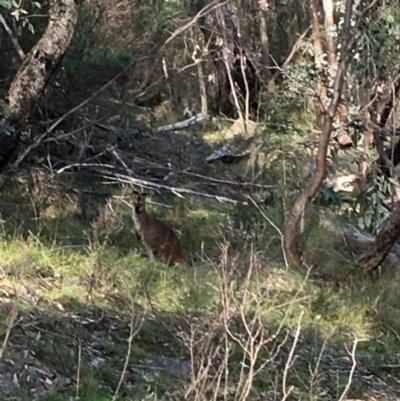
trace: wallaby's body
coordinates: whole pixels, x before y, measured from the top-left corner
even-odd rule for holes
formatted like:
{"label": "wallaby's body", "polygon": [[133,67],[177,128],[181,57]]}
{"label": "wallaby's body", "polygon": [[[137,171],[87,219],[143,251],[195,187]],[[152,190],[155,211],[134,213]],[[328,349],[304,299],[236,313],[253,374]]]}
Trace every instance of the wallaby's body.
{"label": "wallaby's body", "polygon": [[145,245],[150,258],[153,259],[157,259],[169,264],[177,264],[186,265],[186,262],[183,256],[179,240],[175,232],[166,224],[150,214],[146,210],[146,194],[136,194],[136,198],[134,204],[132,212],[132,216],[138,236],[141,238]]}

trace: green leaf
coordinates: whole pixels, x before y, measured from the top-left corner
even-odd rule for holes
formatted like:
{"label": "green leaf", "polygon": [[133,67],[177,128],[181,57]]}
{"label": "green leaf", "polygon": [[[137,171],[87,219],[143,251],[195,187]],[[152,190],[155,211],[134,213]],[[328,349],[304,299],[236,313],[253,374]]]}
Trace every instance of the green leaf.
{"label": "green leaf", "polygon": [[11,1],[4,0],[0,0],[0,6],[6,8],[4,9],[10,10],[12,8],[13,4],[13,2]]}

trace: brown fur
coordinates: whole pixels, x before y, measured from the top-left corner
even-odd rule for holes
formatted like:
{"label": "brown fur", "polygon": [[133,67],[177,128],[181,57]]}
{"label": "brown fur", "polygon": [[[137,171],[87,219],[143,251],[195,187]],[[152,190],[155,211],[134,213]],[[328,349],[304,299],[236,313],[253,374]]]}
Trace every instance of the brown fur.
{"label": "brown fur", "polygon": [[136,230],[138,234],[141,238],[145,245],[149,256],[169,264],[174,264],[186,265],[186,262],[183,256],[179,240],[175,232],[166,224],[150,214],[146,210],[146,194],[135,194],[135,199],[132,213],[132,217],[134,221]]}

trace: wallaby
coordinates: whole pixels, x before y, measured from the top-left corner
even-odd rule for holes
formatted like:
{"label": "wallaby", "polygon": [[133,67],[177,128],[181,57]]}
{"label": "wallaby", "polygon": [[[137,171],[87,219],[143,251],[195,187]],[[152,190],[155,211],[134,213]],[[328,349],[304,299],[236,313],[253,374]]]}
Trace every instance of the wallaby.
{"label": "wallaby", "polygon": [[185,265],[187,264],[183,256],[179,240],[175,232],[166,224],[150,214],[146,210],[146,193],[139,194],[135,192],[135,199],[132,212],[132,216],[138,237],[144,242],[148,255],[152,260],[157,259],[169,264],[178,264]]}

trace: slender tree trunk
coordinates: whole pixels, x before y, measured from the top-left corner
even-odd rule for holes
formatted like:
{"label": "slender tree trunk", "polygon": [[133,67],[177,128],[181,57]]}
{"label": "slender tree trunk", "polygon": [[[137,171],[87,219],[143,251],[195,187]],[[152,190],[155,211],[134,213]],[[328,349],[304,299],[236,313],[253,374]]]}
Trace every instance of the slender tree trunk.
{"label": "slender tree trunk", "polygon": [[3,135],[0,144],[0,168],[4,167],[10,159],[19,143],[19,135],[21,127],[30,116],[46,85],[59,65],[73,35],[78,15],[79,2],[74,0],[51,0],[49,10],[49,21],[46,29],[43,35],[39,41],[26,55],[17,73],[12,82],[8,92],[7,101],[9,108],[9,114],[6,116],[2,115],[2,125],[6,118],[17,127],[16,131],[11,135],[7,136]]}
{"label": "slender tree trunk", "polygon": [[267,29],[266,15],[267,9],[268,11],[269,5],[268,0],[259,0],[259,21],[260,31],[261,49],[261,53],[262,69],[265,77],[268,81],[271,77],[270,59],[269,46],[269,41]]}
{"label": "slender tree trunk", "polygon": [[[385,150],[380,135],[379,127],[384,128],[388,123],[390,116],[394,109],[400,92],[400,80],[398,79],[393,82],[387,82],[383,89],[381,98],[378,103],[374,102],[370,107],[370,114],[374,129],[373,133],[375,144],[379,153],[379,157],[375,164],[379,174],[383,174],[387,177],[391,177],[398,181],[398,175],[395,168],[400,162],[400,142],[398,138],[396,143]],[[368,273],[377,268],[383,261],[389,253],[393,245],[400,236],[400,219],[399,188],[395,185],[395,197],[397,201],[394,208],[376,237],[374,242],[362,256],[360,260],[364,267],[364,271]]]}
{"label": "slender tree trunk", "polygon": [[391,214],[385,222],[382,228],[376,237],[374,242],[360,259],[360,263],[362,263],[364,267],[364,271],[368,273],[378,267],[383,261],[389,253],[392,247],[400,235],[400,204],[396,208]]}
{"label": "slender tree trunk", "polygon": [[310,0],[310,4],[309,9],[310,13],[312,30],[312,34],[315,56],[314,55],[316,68],[319,75],[317,79],[317,85],[318,95],[323,103],[324,104],[328,97],[327,88],[324,82],[324,70],[322,62],[322,58],[324,53],[324,49],[320,31],[320,26],[318,18],[319,10],[319,4],[318,0]]}
{"label": "slender tree trunk", "polygon": [[[327,57],[328,61],[331,66],[335,66],[337,62],[336,53],[336,46],[335,42],[333,38],[333,31],[335,27],[334,18],[334,10],[335,4],[334,0],[323,0],[324,17],[325,33],[325,38],[327,46]],[[334,78],[334,72],[332,72],[330,77]]]}
{"label": "slender tree trunk", "polygon": [[[246,53],[245,49],[241,46],[238,33],[231,14],[226,4],[221,2],[221,4],[206,12],[199,20],[199,27],[209,48],[209,52],[213,61],[215,68],[215,83],[217,86],[216,107],[216,111],[236,119],[240,113],[238,106],[244,110],[247,97],[250,101],[249,108],[254,116],[258,110],[258,95],[260,88],[260,84],[255,67]],[[190,12],[193,14],[212,4],[207,0],[197,0]]]}
{"label": "slender tree trunk", "polygon": [[[338,63],[336,75],[333,90],[333,96],[327,109],[324,116],[316,159],[316,173],[307,186],[297,199],[288,217],[284,239],[285,250],[288,263],[295,266],[301,266],[301,256],[298,244],[298,238],[301,219],[309,202],[314,198],[321,185],[326,175],[326,157],[334,120],[341,97],[346,69],[346,58],[351,47],[354,41],[350,34],[351,20],[353,4],[353,0],[346,0],[345,21],[342,34],[341,53]],[[317,0],[311,0],[311,6],[313,17],[312,25],[318,29],[317,33],[314,37],[314,44],[320,45],[320,37],[318,37],[319,27],[315,6],[317,6]]]}
{"label": "slender tree trunk", "polygon": [[[323,0],[324,18],[325,34],[325,38],[327,50],[327,58],[329,65],[329,80],[328,89],[333,86],[334,79],[337,66],[336,44],[334,38],[335,23],[334,20],[335,0]],[[346,95],[344,88],[342,94],[342,100],[338,106],[337,115],[343,130],[337,135],[336,140],[341,146],[352,146],[352,141],[348,131],[346,128],[347,118],[348,114],[345,99]]]}

